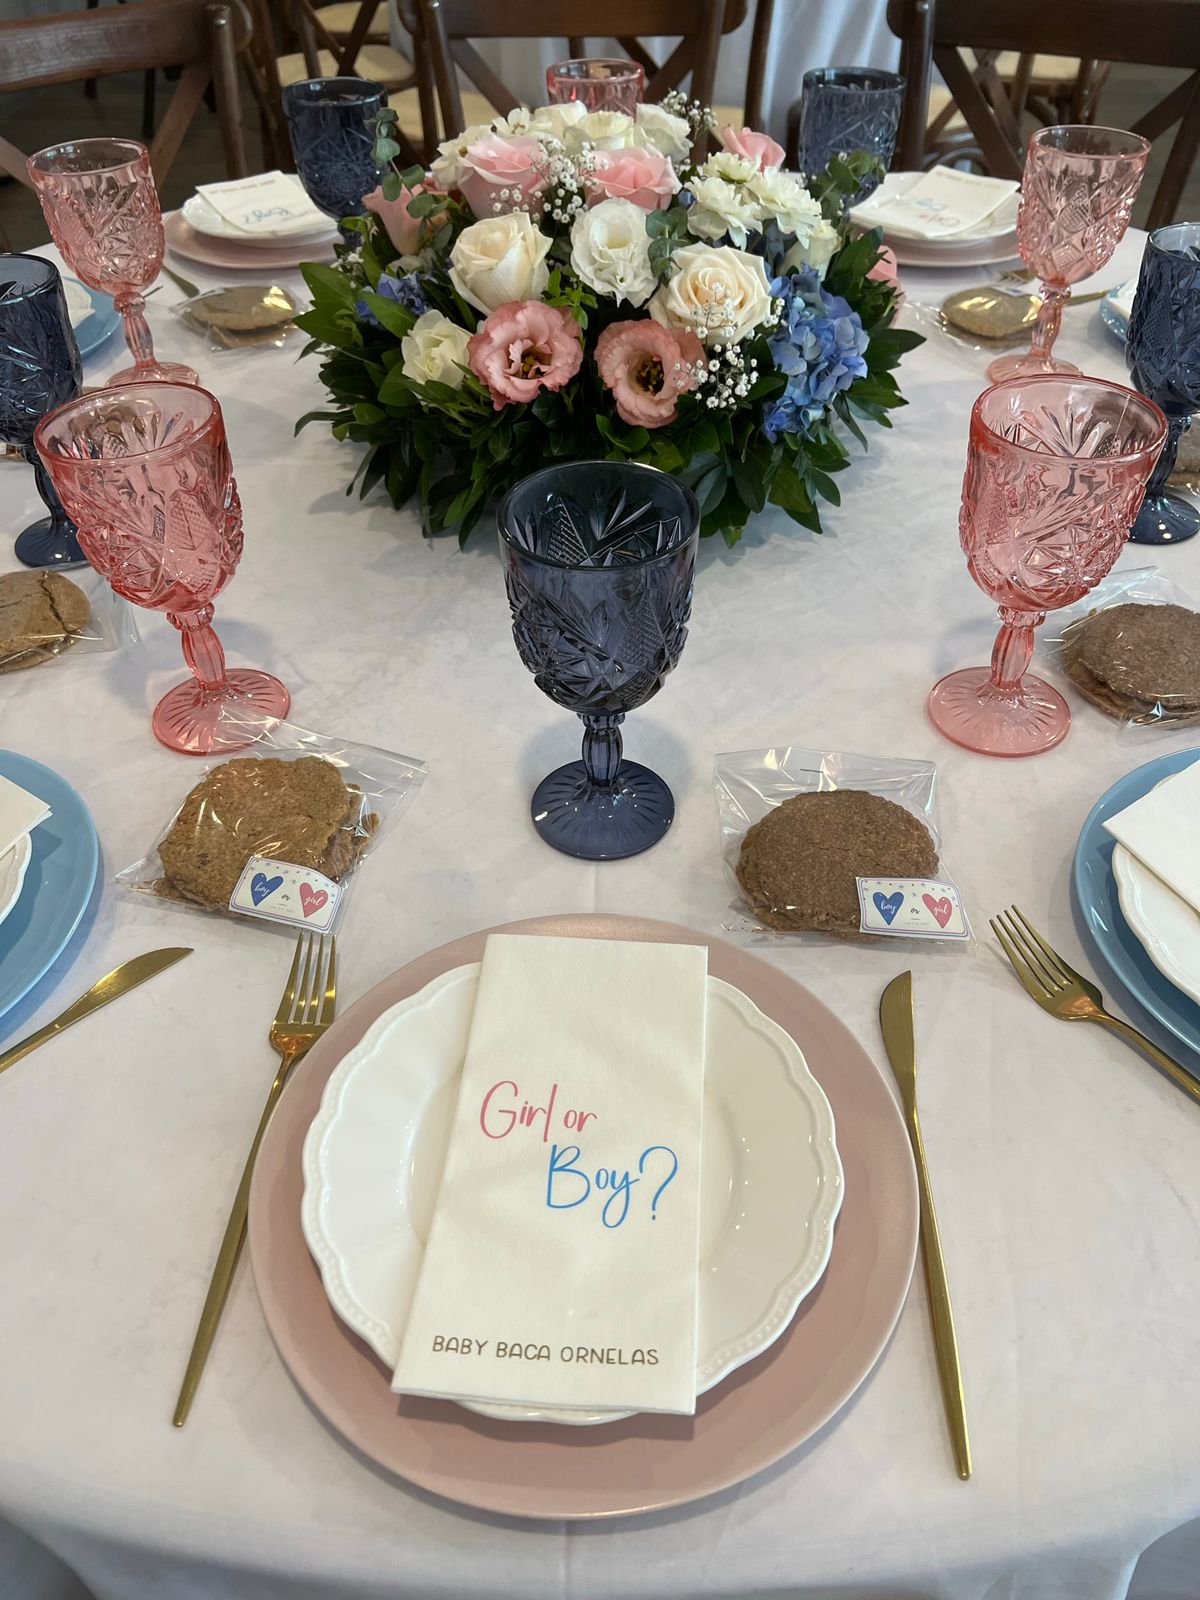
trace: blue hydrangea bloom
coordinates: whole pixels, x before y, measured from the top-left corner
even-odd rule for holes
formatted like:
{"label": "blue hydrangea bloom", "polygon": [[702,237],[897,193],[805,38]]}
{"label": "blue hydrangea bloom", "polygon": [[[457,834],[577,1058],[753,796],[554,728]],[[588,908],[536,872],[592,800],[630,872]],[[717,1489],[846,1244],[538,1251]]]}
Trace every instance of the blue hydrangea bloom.
{"label": "blue hydrangea bloom", "polygon": [[772,280],[771,295],[784,303],[779,324],[769,343],[775,366],[789,378],[784,394],[766,405],[761,427],[773,444],[781,433],[804,433],[823,416],[832,400],[868,372],[864,357],[869,341],[859,317],[844,298],[825,292],[813,268],[806,268]]}
{"label": "blue hydrangea bloom", "polygon": [[[375,293],[399,304],[416,316],[420,316],[430,308],[422,286],[420,273],[413,272],[398,278],[387,273],[381,274]],[[356,303],[356,315],[368,325],[377,327],[382,326],[363,296]]]}

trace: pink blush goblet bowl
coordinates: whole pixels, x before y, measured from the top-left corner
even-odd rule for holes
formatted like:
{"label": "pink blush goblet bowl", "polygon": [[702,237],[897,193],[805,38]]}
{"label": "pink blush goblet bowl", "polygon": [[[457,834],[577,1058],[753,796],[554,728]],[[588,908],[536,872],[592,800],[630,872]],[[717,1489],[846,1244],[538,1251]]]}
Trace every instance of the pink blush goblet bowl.
{"label": "pink blush goblet bowl", "polygon": [[928,711],[935,726],[950,740],[979,753],[1010,757],[1040,753],[1061,742],[1070,727],[1070,710],[1054,688],[1027,672],[1036,631],[1047,611],[1074,603],[1090,592],[1117,561],[1142,500],[1146,482],[1166,437],[1166,419],[1155,403],[1117,384],[1084,377],[1045,375],[1008,381],[984,391],[973,405],[959,522],[960,540],[974,582],[999,604],[1001,627],[989,666],[960,670],[938,681],[928,698]]}

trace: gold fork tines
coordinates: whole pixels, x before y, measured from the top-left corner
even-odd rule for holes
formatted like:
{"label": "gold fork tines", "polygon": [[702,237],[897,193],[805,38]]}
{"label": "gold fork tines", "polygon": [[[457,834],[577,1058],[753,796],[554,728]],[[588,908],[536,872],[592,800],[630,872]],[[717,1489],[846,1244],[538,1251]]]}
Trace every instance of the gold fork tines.
{"label": "gold fork tines", "polygon": [[1042,936],[1015,905],[989,921],[994,934],[1022,986],[1042,1009],[1059,1020],[1096,1022],[1144,1053],[1183,1091],[1200,1104],[1200,1083],[1141,1032],[1106,1010],[1100,988],[1072,968]]}
{"label": "gold fork tines", "polygon": [[277,1012],[270,1026],[269,1039],[282,1058],[261,1116],[227,1224],[192,1347],[173,1418],[176,1428],[185,1424],[216,1332],[244,1242],[250,1186],[257,1154],[267,1126],[291,1069],[333,1021],[336,1008],[337,938],[331,935],[326,955],[326,937],[302,932],[298,937],[293,961]]}

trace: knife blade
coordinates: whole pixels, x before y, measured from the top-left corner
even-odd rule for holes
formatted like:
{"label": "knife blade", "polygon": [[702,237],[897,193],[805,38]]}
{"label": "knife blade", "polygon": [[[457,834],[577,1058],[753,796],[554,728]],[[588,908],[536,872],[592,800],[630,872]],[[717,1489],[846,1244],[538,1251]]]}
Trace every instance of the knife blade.
{"label": "knife blade", "polygon": [[0,1073],[60,1032],[151,978],[191,953],[192,947],[169,947],[145,953],[129,960],[104,976],[54,1019],[0,1055]]}
{"label": "knife blade", "polygon": [[911,972],[903,972],[888,985],[881,998],[879,1012],[884,1044],[900,1093],[917,1172],[920,1206],[920,1235],[937,1362],[948,1426],[951,1436],[958,1474],[963,1481],[971,1477],[972,1465],[961,1368],[947,1278],[917,1108],[915,1039]]}

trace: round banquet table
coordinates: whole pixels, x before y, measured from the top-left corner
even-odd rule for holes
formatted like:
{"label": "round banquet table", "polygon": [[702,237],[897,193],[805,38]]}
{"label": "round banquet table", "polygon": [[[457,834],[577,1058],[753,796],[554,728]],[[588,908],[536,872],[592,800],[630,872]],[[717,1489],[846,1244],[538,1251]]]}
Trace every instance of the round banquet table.
{"label": "round banquet table", "polygon": [[[0,1026],[8,1040],[45,1021],[102,973],[143,949],[190,942],[194,956],[27,1058],[0,1081],[0,1256],[4,1273],[0,1375],[0,1515],[23,1562],[35,1540],[104,1600],[344,1600],[344,1596],[865,1597],[875,1600],[1120,1600],[1141,1551],[1189,1522],[1191,1572],[1200,1571],[1200,1271],[1200,1113],[1118,1040],[1052,1023],[1023,994],[985,936],[972,949],[805,942],[768,944],[765,953],[833,1009],[879,1061],[878,996],[892,975],[913,968],[924,1122],[965,1372],[977,1473],[966,1485],[953,1473],[920,1275],[889,1348],[855,1400],[811,1443],[743,1486],[691,1507],[607,1524],[535,1525],[469,1512],[386,1477],[348,1450],[304,1401],[276,1357],[243,1262],[188,1426],[173,1431],[170,1414],[234,1188],[275,1064],[265,1036],[291,952],[288,938],[262,926],[194,914],[121,890],[112,875],[147,852],[200,769],[155,744],[149,710],[182,668],[177,636],[162,617],[142,615],[143,650],[75,658],[2,680],[0,743],[51,765],[84,795],[100,830],[103,885],[79,936],[48,978]],[[1194,741],[1185,731],[1122,741],[1115,725],[1074,696],[1072,733],[1049,755],[1006,764],[943,743],[925,717],[924,698],[938,675],[989,658],[995,612],[969,579],[955,533],[969,406],[982,381],[982,358],[937,339],[905,359],[907,406],[840,480],[844,499],[819,539],[768,512],[732,553],[714,539],[702,548],[689,645],[662,694],[628,721],[627,750],[664,773],[678,800],[677,822],[660,847],[622,864],[584,865],[541,844],[527,814],[534,782],[578,750],[578,724],[540,695],[514,652],[494,540],[422,542],[414,513],[343,493],[357,457],[318,424],[293,439],[293,419],[322,403],[315,361],[286,350],[210,353],[171,316],[169,283],[148,304],[160,354],[193,361],[224,405],[245,514],[246,554],[216,613],[230,661],[269,667],[292,688],[294,722],[427,759],[429,780],[358,875],[340,936],[343,1006],[426,949],[480,927],[541,913],[597,910],[652,915],[718,933],[729,906],[711,785],[714,753],[783,743],[937,762],[945,861],[983,935],[988,914],[1016,901],[1073,963],[1084,965],[1067,888],[1077,830],[1096,797],[1133,765]],[[1061,345],[1096,374],[1122,378],[1122,352],[1090,306],[1067,311]],[[5,546],[37,509],[31,472],[1,464]],[[1128,549],[1123,566],[1159,564],[1200,597],[1200,541],[1174,550]],[[974,277],[908,272],[910,299],[932,301]],[[1143,238],[1129,237],[1105,280],[1135,273]],[[126,359],[116,340],[85,371],[93,383]]]}

